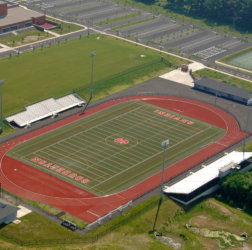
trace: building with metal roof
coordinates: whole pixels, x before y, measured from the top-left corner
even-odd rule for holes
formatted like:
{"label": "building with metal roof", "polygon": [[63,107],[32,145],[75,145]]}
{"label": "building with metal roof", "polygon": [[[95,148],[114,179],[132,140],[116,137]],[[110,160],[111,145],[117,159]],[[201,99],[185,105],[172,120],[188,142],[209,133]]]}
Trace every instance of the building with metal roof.
{"label": "building with metal roof", "polygon": [[[248,171],[252,169],[252,152],[246,152],[243,159],[243,152],[233,151],[214,162],[204,167],[195,173],[191,172],[188,177],[187,177],[173,185],[169,186],[165,186],[164,191],[168,196],[181,203],[187,205],[201,197],[209,194],[213,192],[219,188],[218,184],[220,179],[231,173],[233,170],[238,169],[242,171]],[[248,164],[244,164],[244,159],[249,159]]]}
{"label": "building with metal roof", "polygon": [[221,97],[226,98],[230,100],[236,101],[247,105],[250,98],[252,97],[250,92],[244,89],[238,88],[225,83],[213,80],[206,78],[201,78],[203,79],[196,80],[194,83],[194,88],[198,90],[210,93],[216,96],[217,97]]}
{"label": "building with metal roof", "polygon": [[57,99],[51,98],[45,100],[38,103],[27,106],[24,111],[21,112],[13,115],[6,118],[6,121],[10,123],[10,124],[17,125],[20,127],[29,126],[33,123],[51,116],[52,117],[54,117],[59,113],[74,107],[83,105],[86,102],[76,94],[71,94]]}
{"label": "building with metal roof", "polygon": [[0,200],[0,225],[4,223],[5,224],[7,224],[11,222],[17,218],[17,212],[19,209],[19,208],[1,199]]}

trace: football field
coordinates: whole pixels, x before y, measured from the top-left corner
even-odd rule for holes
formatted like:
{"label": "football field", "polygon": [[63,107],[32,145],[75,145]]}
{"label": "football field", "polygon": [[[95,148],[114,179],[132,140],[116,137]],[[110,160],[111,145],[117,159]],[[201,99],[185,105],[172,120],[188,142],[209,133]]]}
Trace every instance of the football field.
{"label": "football field", "polygon": [[46,172],[94,194],[101,196],[114,193],[125,189],[151,176],[161,170],[163,155],[163,150],[161,146],[162,140],[170,139],[170,144],[166,152],[166,167],[188,156],[215,141],[224,135],[225,130],[214,126],[142,101],[130,101],[124,103],[118,104],[73,123],[48,133],[42,135],[13,148],[8,155],[20,161]]}

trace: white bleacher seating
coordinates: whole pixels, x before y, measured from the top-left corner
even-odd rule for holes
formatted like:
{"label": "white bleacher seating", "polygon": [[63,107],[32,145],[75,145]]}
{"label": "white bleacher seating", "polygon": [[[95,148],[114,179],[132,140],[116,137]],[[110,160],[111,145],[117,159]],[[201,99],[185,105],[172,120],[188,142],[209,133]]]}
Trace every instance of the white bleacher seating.
{"label": "white bleacher seating", "polygon": [[73,94],[71,94],[57,99],[52,98],[42,101],[38,103],[27,106],[25,111],[16,114],[8,117],[6,119],[9,123],[13,122],[17,124],[18,126],[22,127],[26,126],[35,122],[51,116],[54,117],[59,113],[66,110],[76,106],[80,106],[84,104],[86,102],[78,96]]}

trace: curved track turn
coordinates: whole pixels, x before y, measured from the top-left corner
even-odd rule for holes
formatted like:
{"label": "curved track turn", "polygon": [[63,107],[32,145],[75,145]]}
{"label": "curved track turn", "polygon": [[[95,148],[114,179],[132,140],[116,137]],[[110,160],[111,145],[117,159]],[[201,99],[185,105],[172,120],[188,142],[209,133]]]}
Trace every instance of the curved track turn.
{"label": "curved track turn", "polygon": [[99,197],[94,195],[57,178],[5,155],[10,149],[19,144],[30,139],[58,128],[102,110],[110,107],[116,104],[133,100],[139,100],[162,107],[225,129],[226,133],[222,138],[208,146],[166,168],[165,171],[165,182],[224,149],[239,141],[244,137],[244,133],[240,131],[238,124],[233,117],[221,110],[213,106],[197,101],[183,98],[166,96],[133,96],[117,99],[100,105],[86,111],[85,114],[81,113],[70,117],[12,140],[4,144],[0,148],[0,158],[1,162],[0,179],[3,188],[11,192],[26,198],[50,204],[82,219],[90,223],[94,221],[120,206],[158,186],[161,182],[161,171],[139,183],[121,192],[107,196]]}

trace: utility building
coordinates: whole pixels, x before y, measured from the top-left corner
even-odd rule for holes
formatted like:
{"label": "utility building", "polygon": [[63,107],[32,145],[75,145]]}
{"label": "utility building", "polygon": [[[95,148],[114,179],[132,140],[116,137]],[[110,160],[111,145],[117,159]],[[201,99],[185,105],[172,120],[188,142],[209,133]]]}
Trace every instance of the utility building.
{"label": "utility building", "polygon": [[19,209],[19,208],[1,199],[0,200],[0,225],[3,224],[7,224],[11,222],[17,218],[17,212]]}
{"label": "utility building", "polygon": [[218,97],[222,97],[230,100],[239,102],[244,104],[247,105],[250,98],[250,92],[246,90],[229,85],[222,82],[220,82],[206,78],[201,78],[203,79],[196,80],[194,84],[194,88],[198,90],[210,93],[217,96]]}

